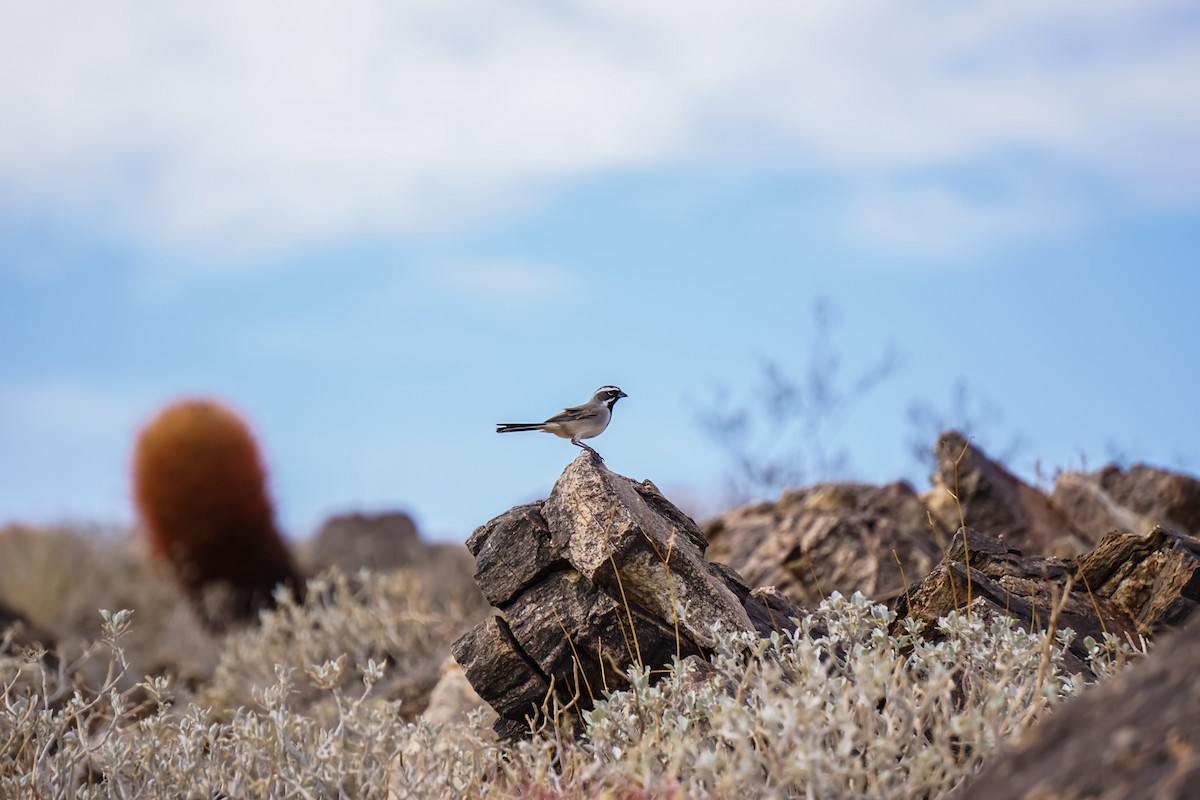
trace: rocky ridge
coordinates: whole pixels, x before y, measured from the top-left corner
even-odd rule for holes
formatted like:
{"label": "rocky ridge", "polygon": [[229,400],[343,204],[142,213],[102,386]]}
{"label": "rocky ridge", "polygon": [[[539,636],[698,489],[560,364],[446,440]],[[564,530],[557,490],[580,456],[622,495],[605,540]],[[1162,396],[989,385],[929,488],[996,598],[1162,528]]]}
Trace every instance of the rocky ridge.
{"label": "rocky ridge", "polygon": [[[638,482],[612,472],[585,453],[568,466],[545,501],[515,507],[480,527],[469,540],[477,584],[498,612],[457,641],[452,650],[467,680],[499,716],[494,727],[504,737],[520,736],[556,710],[586,708],[600,692],[625,687],[624,670],[632,664],[651,668],[710,653],[714,629],[770,632],[792,626],[805,605],[838,590],[888,602],[899,617],[924,621],[924,636],[939,636],[936,622],[950,612],[1009,618],[1022,629],[1053,631],[1074,630],[1063,666],[1090,679],[1092,641],[1150,647],[1148,663],[1117,679],[1137,694],[1138,718],[1123,712],[1107,725],[1096,689],[1069,705],[1051,738],[1034,729],[1016,751],[970,787],[970,797],[1012,796],[1013,786],[1057,786],[1047,797],[1100,796],[1052,777],[1033,783],[1017,773],[1051,776],[1056,750],[1086,773],[1105,736],[1123,761],[1100,768],[1116,787],[1151,787],[1150,792],[1177,798],[1196,772],[1191,721],[1200,717],[1200,705],[1184,681],[1194,670],[1195,625],[1158,653],[1152,643],[1189,623],[1200,600],[1200,481],[1144,466],[1060,475],[1052,495],[1027,484],[952,432],[939,441],[939,465],[930,491],[920,496],[908,485],[825,484],[787,492],[777,501],[736,509],[699,527],[647,481]],[[1160,745],[1145,713],[1162,719],[1178,742]]]}

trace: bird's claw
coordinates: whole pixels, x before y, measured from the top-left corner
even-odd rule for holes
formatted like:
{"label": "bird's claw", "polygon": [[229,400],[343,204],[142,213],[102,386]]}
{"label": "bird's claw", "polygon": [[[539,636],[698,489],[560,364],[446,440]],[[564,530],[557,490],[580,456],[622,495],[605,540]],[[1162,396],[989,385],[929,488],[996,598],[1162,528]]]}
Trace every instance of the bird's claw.
{"label": "bird's claw", "polygon": [[581,442],[572,440],[572,443],[575,444],[592,455],[596,459],[601,462],[603,462],[603,457],[595,450],[589,446]]}

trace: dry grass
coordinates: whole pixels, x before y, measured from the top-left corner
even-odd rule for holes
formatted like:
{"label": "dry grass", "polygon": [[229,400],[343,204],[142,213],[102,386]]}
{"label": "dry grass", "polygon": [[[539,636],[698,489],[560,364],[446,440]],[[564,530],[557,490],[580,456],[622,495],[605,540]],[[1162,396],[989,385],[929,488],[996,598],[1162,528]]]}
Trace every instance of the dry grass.
{"label": "dry grass", "polygon": [[[304,604],[287,601],[262,617],[260,626],[206,641],[216,666],[195,686],[170,669],[144,674],[130,656],[141,624],[163,627],[174,611],[145,608],[98,617],[102,635],[55,671],[13,655],[0,657],[0,797],[105,797],[370,798],[833,797],[942,797],[976,770],[993,752],[1082,685],[1060,669],[1065,632],[1052,639],[1024,633],[1006,621],[954,616],[943,621],[944,642],[889,635],[890,611],[860,598],[831,597],[791,636],[722,635],[713,659],[678,662],[653,686],[648,669],[631,671],[631,689],[605,695],[589,713],[552,715],[526,742],[498,745],[479,715],[464,723],[404,722],[387,683],[429,657],[447,653],[450,641],[484,611],[476,595],[439,578],[402,571],[348,579],[333,572],[314,582]],[[1094,657],[1114,670],[1124,659],[1109,643],[1092,645]],[[84,582],[88,603],[118,589]],[[69,560],[63,569],[84,568],[89,559]],[[114,555],[114,569],[135,569]]]}
{"label": "dry grass", "polygon": [[[77,658],[96,635],[99,609],[132,609],[137,621],[123,641],[123,648],[134,676],[170,671],[193,683],[207,680],[216,664],[217,640],[198,623],[167,566],[147,558],[141,541],[128,532],[99,529],[56,528],[43,530],[11,525],[0,530],[0,603],[24,615],[29,621],[53,634],[67,658]],[[102,678],[90,660],[85,660],[83,670],[91,686]]]}

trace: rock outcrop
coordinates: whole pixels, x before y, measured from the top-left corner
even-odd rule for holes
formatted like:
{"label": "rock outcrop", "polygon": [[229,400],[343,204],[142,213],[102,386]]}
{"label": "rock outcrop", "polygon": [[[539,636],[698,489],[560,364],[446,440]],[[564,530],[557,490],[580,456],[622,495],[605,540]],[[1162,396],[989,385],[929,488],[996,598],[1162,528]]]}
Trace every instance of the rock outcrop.
{"label": "rock outcrop", "polygon": [[932,488],[922,496],[943,536],[947,539],[964,524],[983,533],[1000,538],[1022,552],[1067,557],[1086,550],[1089,544],[1054,507],[1044,493],[1021,480],[956,431],[942,433],[935,447],[937,467],[931,478]]}
{"label": "rock outcrop", "polygon": [[513,508],[476,530],[466,544],[476,559],[476,581],[488,600],[501,610],[456,642],[452,652],[474,688],[500,715],[495,727],[502,736],[518,735],[550,705],[588,707],[601,692],[626,686],[625,671],[630,664],[657,668],[677,657],[706,653],[714,644],[714,625],[726,631],[756,630],[765,634],[793,626],[796,608],[772,588],[752,591],[731,568],[705,561],[706,540],[693,521],[674,506],[648,480],[640,483],[614,473],[585,452],[566,468],[547,500]]}
{"label": "rock outcrop", "polygon": [[416,524],[408,514],[401,512],[376,514],[350,514],[330,517],[313,538],[299,547],[299,553],[306,570],[312,575],[334,566],[350,577],[362,569],[377,571],[411,568],[433,571],[450,579],[470,582],[473,560],[467,549],[457,542],[426,542],[420,537]]}
{"label": "rock outcrop", "polygon": [[1015,749],[992,760],[958,796],[963,800],[998,800],[1021,797],[1067,800],[1084,798],[1194,798],[1200,785],[1200,680],[1200,619],[1158,645],[1145,660],[1098,686],[1089,688],[1030,731]]}
{"label": "rock outcrop", "polygon": [[1148,530],[1156,525],[1181,533],[1200,534],[1200,479],[1137,463],[1126,470],[1111,464],[1094,473],[1065,472],[1058,477],[1050,500],[1066,520],[1086,538],[1093,541],[1114,530],[1135,531]]}
{"label": "rock outcrop", "polygon": [[1179,535],[1200,534],[1200,479],[1142,465],[1123,470],[1112,465],[1094,473],[1060,473],[1051,497],[1017,477],[955,431],[947,431],[937,442],[938,465],[928,491],[919,495],[903,481],[880,486],[849,483],[830,483],[786,491],[778,500],[736,508],[705,522],[702,527],[709,542],[708,557],[731,567],[752,584],[771,584],[798,603],[813,604],[836,589],[846,595],[859,591],[872,600],[891,603],[903,590],[905,583],[932,570],[962,523],[1025,555],[1072,559],[1097,546],[1105,535],[1115,531],[1140,534],[1158,527]]}
{"label": "rock outcrop", "polygon": [[1081,640],[1088,635],[1099,641],[1105,632],[1136,642],[1143,636],[1149,639],[1188,620],[1200,602],[1200,541],[1159,528],[1142,535],[1114,533],[1104,538],[1095,550],[1073,559],[1021,555],[1020,551],[993,537],[971,530],[959,531],[940,565],[896,600],[895,609],[899,618],[908,616],[931,625],[951,610],[966,610],[969,600],[972,613],[1013,617],[1023,628],[1045,630],[1053,618],[1058,629],[1071,628],[1078,634],[1069,651],[1068,669],[1078,672],[1086,668],[1086,653]]}
{"label": "rock outcrop", "polygon": [[848,595],[858,590],[870,599],[888,603],[904,590],[905,583],[927,573],[939,559],[942,551],[928,522],[926,509],[909,483],[898,482],[880,486],[860,484],[823,484],[787,492],[776,502],[761,503],[733,510],[704,524],[704,532],[709,542],[708,557],[731,566],[753,585],[772,585],[798,602],[812,604],[836,590]]}

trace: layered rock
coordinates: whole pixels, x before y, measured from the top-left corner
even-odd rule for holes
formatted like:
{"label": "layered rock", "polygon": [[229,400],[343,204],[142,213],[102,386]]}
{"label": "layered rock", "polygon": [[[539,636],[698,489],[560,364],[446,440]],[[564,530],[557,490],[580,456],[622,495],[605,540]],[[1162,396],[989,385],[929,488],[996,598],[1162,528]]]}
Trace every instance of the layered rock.
{"label": "layered rock", "polygon": [[1043,492],[1021,480],[956,431],[946,431],[939,439],[935,447],[937,467],[931,478],[931,489],[922,497],[943,537],[947,538],[964,525],[1000,539],[1023,552],[1062,556],[1070,556],[1086,550],[1089,544],[1055,508]]}
{"label": "layered rock", "polygon": [[1111,464],[1094,473],[1065,472],[1058,477],[1050,500],[1066,520],[1087,539],[1095,541],[1112,530],[1133,531],[1147,530],[1156,525],[1181,533],[1200,534],[1200,479],[1137,463],[1126,470]]}
{"label": "layered rock", "polygon": [[848,595],[858,590],[874,601],[889,602],[903,591],[905,583],[927,573],[940,557],[942,551],[928,522],[926,510],[910,484],[898,482],[882,486],[859,484],[826,484],[785,492],[778,501],[738,508],[705,523],[704,530],[709,542],[708,557],[731,566],[753,585],[772,585],[798,602],[814,604],[834,590]]}
{"label": "layered rock", "polygon": [[793,627],[796,607],[773,589],[751,590],[732,569],[705,561],[706,540],[694,522],[666,499],[650,481],[637,482],[608,470],[590,454],[584,452],[563,472],[547,500],[514,508],[479,528],[466,543],[476,559],[476,581],[488,600],[501,611],[455,642],[453,653],[472,685],[500,716],[495,728],[503,735],[517,735],[547,707],[588,707],[601,692],[626,686],[625,671],[631,665],[658,668],[675,658],[707,652],[716,643],[714,630],[763,632]]}
{"label": "layered rock", "polygon": [[1150,638],[1189,619],[1200,602],[1200,540],[1157,528],[1143,535],[1113,534],[1104,538],[1096,549],[1073,560],[1026,555],[996,538],[966,529],[959,531],[940,565],[896,600],[895,607],[899,619],[908,616],[931,625],[953,609],[991,616],[1008,616],[1027,629],[1047,630],[1052,621],[1057,629],[1071,628],[1077,635],[1069,651],[1068,669],[1078,672],[1086,668],[1086,653],[1081,640],[1088,635],[1099,641],[1106,632],[1136,643],[1142,637]]}

